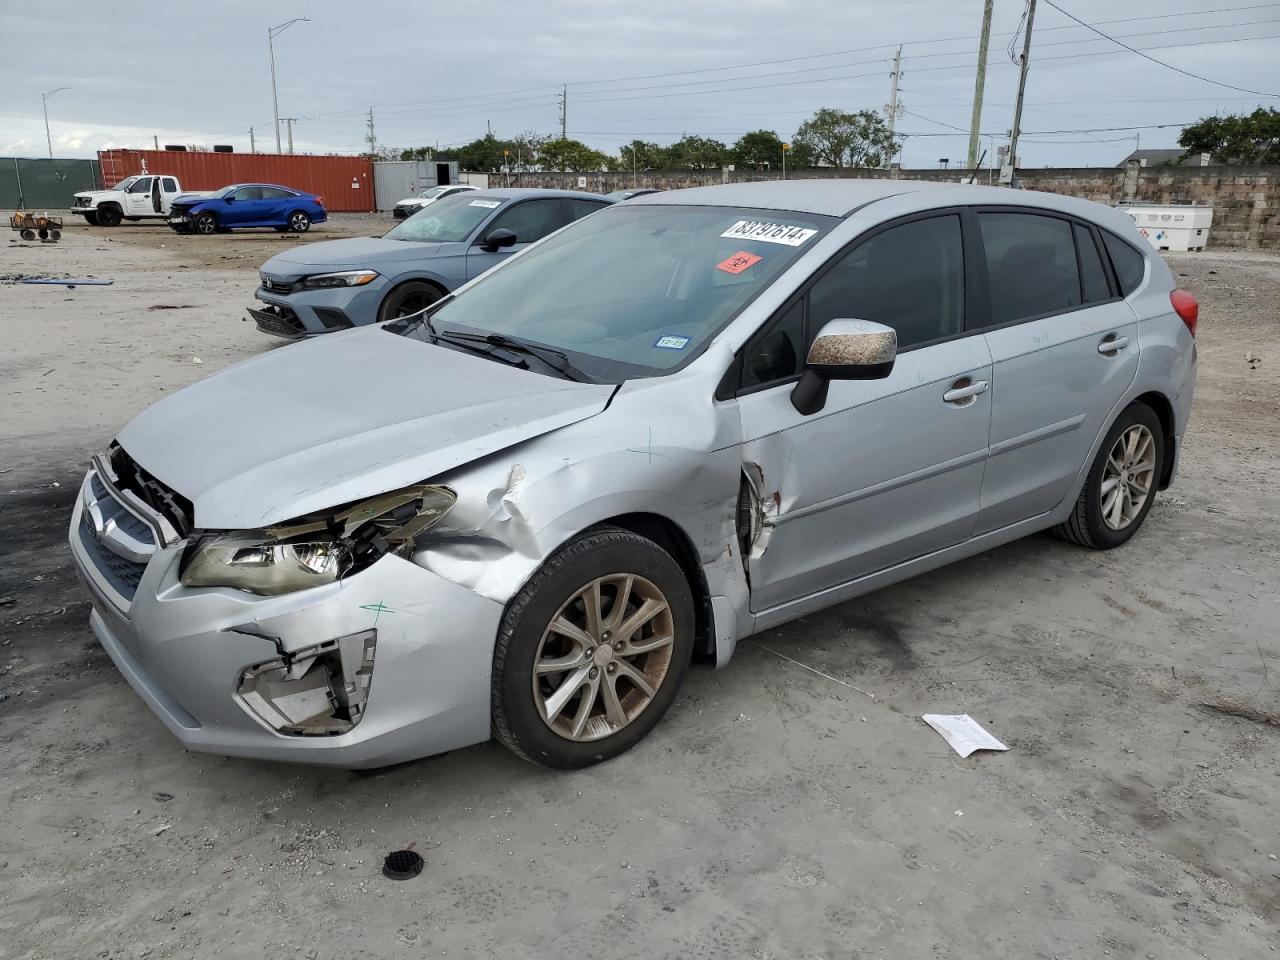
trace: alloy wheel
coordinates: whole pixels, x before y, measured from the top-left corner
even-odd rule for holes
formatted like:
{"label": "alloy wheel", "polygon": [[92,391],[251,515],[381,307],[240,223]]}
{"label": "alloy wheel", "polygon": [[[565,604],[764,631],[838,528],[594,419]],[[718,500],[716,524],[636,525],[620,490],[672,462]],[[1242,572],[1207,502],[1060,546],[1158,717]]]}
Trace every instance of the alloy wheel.
{"label": "alloy wheel", "polygon": [[304,232],[309,228],[310,224],[309,218],[304,213],[294,213],[290,219],[290,228],[295,232]]}
{"label": "alloy wheel", "polygon": [[1121,433],[1110,451],[1103,471],[1101,487],[1101,511],[1104,522],[1111,530],[1122,530],[1128,527],[1140,514],[1153,489],[1155,478],[1155,440],[1149,428],[1142,424],[1135,424]]}
{"label": "alloy wheel", "polygon": [[561,606],[543,633],[534,659],[533,692],[541,719],[558,735],[579,742],[597,740],[616,733],[638,718],[651,703],[668,674],[674,642],[674,620],[668,600],[654,583],[638,575],[619,573],[593,579]]}

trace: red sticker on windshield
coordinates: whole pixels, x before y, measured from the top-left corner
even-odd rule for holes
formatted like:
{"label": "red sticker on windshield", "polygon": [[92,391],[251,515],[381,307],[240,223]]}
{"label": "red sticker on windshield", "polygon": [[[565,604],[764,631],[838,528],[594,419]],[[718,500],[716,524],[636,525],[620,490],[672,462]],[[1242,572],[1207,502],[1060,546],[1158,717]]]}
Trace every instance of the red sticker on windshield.
{"label": "red sticker on windshield", "polygon": [[740,251],[716,265],[716,269],[735,275],[740,274],[762,260],[762,257],[745,251]]}

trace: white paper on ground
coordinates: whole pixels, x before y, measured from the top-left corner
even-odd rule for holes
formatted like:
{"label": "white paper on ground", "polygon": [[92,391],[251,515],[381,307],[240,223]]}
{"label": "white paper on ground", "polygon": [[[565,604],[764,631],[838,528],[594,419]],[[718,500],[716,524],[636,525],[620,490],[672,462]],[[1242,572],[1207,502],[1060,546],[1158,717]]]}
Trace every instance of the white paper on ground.
{"label": "white paper on ground", "polygon": [[968,715],[931,715],[922,715],[921,719],[929,725],[945,739],[961,757],[966,757],[977,750],[988,750],[1007,751],[1009,747],[996,738]]}

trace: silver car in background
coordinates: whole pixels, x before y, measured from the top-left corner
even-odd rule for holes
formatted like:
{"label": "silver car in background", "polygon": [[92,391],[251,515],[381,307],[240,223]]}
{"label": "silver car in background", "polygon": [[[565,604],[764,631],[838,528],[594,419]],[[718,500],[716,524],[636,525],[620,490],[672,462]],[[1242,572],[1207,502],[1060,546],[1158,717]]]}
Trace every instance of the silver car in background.
{"label": "silver car in background", "polygon": [[398,201],[394,206],[392,211],[394,219],[404,219],[420,211],[424,207],[437,200],[462,192],[480,189],[475,186],[464,184],[437,186],[420,191],[416,196]]}
{"label": "silver car in background", "polygon": [[900,181],[793,181],[700,188],[635,198],[552,235],[420,316],[326,337],[238,364],[157,403],[132,421],[89,470],[69,528],[74,557],[92,598],[91,627],[132,686],[190,750],[370,768],[497,738],[525,758],[554,767],[579,767],[618,755],[649,733],[675,698],[692,660],[724,666],[743,637],[1048,527],[1085,547],[1116,548],[1140,529],[1156,494],[1173,480],[1193,395],[1197,306],[1123,213],[1076,199],[1029,192]]}
{"label": "silver car in background", "polygon": [[299,245],[271,258],[260,268],[260,284],[254,295],[263,305],[248,310],[261,332],[286,339],[298,339],[392,319],[420,310],[557,229],[612,203],[599,195],[565,190],[512,188],[480,191],[470,189],[435,201],[380,237],[349,238]]}

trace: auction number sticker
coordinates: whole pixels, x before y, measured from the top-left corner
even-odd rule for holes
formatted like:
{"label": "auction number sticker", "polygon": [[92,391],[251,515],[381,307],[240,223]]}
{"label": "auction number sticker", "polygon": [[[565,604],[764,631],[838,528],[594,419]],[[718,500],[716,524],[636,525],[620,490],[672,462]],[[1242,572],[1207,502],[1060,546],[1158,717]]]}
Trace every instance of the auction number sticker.
{"label": "auction number sticker", "polygon": [[787,224],[753,220],[740,220],[723,233],[720,237],[742,240],[749,240],[774,243],[795,247],[800,246],[817,233],[817,229],[807,228]]}
{"label": "auction number sticker", "polygon": [[762,260],[761,256],[744,251],[739,251],[716,265],[716,269],[735,275],[742,273]]}
{"label": "auction number sticker", "polygon": [[470,202],[470,206],[486,208],[490,209],[497,208],[502,202],[498,200],[491,200],[477,199]]}

